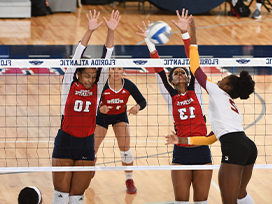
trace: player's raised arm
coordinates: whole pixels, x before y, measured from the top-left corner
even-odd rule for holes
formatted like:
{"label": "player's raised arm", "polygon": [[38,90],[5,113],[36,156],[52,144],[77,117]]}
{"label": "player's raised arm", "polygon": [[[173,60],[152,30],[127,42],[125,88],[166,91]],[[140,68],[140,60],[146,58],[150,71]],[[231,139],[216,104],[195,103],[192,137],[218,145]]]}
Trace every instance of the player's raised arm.
{"label": "player's raised arm", "polygon": [[98,23],[98,19],[100,15],[100,13],[99,11],[96,15],[96,11],[94,8],[93,14],[90,10],[89,12],[89,16],[88,14],[86,14],[88,21],[88,28],[86,32],[81,40],[81,44],[86,47],[87,46],[91,36],[94,31],[100,27],[100,26],[103,22]]}
{"label": "player's raised arm", "polygon": [[[104,47],[103,49],[102,58],[111,58],[112,53],[114,48],[114,32],[117,27],[121,17],[118,10],[114,11],[114,9],[111,14],[111,16],[109,20],[107,20],[104,16],[103,18],[105,22],[108,29],[107,34],[106,42]],[[100,69],[98,70],[102,72],[100,73],[98,73],[99,78],[98,79],[98,94],[101,94],[102,91],[105,83],[108,77],[109,69],[109,67],[103,67],[102,70]]]}
{"label": "player's raised arm", "polygon": [[185,51],[188,58],[189,58],[189,54],[190,50],[189,48],[190,44],[190,36],[188,32],[188,30],[189,20],[192,15],[191,14],[189,18],[188,15],[188,10],[183,9],[182,12],[181,17],[178,10],[176,11],[177,17],[178,18],[177,22],[174,20],[172,20],[173,23],[180,31],[181,32],[184,44]]}
{"label": "player's raised arm", "polygon": [[190,68],[191,72],[195,77],[198,81],[201,86],[206,90],[206,84],[208,79],[206,75],[202,70],[200,67],[200,63],[198,49],[196,35],[196,29],[194,20],[192,16],[189,17],[190,27],[191,44],[190,47]]}

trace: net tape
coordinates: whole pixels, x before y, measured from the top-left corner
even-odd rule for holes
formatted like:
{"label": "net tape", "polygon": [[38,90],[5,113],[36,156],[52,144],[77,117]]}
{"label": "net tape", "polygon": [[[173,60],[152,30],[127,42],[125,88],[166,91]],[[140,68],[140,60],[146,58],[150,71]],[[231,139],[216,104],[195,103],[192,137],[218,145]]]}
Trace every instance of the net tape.
{"label": "net tape", "polygon": [[[219,169],[221,165],[153,165],[149,166],[121,166],[111,167],[89,166],[84,166],[62,167],[12,167],[0,168],[0,172],[4,173],[9,172],[54,172],[75,171],[131,171],[140,170],[144,171],[149,170],[208,170]],[[272,164],[255,164],[253,169],[272,169]]]}
{"label": "net tape", "polygon": [[[190,60],[187,58],[175,58],[171,59],[0,59],[0,68],[16,68],[20,67],[23,68],[35,67],[39,68],[50,67],[67,67],[71,66],[82,67],[101,67],[105,66],[116,67],[165,67],[186,66],[190,66]],[[272,67],[272,58],[200,58],[200,66],[203,67],[219,66],[220,67],[240,67],[251,66]]]}

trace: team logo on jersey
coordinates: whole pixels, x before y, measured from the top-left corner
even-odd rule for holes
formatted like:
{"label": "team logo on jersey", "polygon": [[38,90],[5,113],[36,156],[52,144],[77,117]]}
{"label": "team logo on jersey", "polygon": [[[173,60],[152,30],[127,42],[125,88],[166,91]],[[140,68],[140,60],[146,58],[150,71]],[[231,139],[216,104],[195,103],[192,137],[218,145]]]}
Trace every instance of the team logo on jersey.
{"label": "team logo on jersey", "polygon": [[91,96],[94,94],[88,90],[79,90],[81,91],[77,91],[76,90],[75,95],[84,96]]}
{"label": "team logo on jersey", "polygon": [[109,95],[111,93],[109,92],[104,92],[104,95]]}
{"label": "team logo on jersey", "polygon": [[118,98],[115,99],[107,100],[107,103],[110,104],[117,104],[124,103],[124,101]]}
{"label": "team logo on jersey", "polygon": [[238,59],[240,60],[235,60],[240,64],[246,64],[250,62],[249,58],[248,60],[246,59]]}
{"label": "team logo on jersey", "polygon": [[43,64],[43,61],[36,61],[32,60],[34,61],[29,61],[30,64],[35,65],[39,65]]}
{"label": "team logo on jersey", "polygon": [[190,99],[188,99],[183,101],[179,101],[178,100],[177,105],[181,106],[182,105],[187,105],[194,101],[191,97]]}
{"label": "team logo on jersey", "polygon": [[126,91],[124,89],[122,93],[126,93]]}
{"label": "team logo on jersey", "polygon": [[229,156],[225,156],[225,161],[228,161],[229,160]]}
{"label": "team logo on jersey", "polygon": [[147,61],[143,60],[138,60],[136,61],[137,60],[133,61],[136,65],[143,65],[147,63]]}

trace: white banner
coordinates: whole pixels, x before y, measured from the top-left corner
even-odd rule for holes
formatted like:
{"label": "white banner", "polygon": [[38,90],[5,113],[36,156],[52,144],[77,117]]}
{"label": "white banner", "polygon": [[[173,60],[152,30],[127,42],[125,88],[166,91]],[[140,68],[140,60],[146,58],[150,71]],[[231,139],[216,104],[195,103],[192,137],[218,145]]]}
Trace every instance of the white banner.
{"label": "white banner", "polygon": [[[104,66],[114,67],[175,67],[177,66],[186,67],[190,66],[190,60],[187,58],[174,58],[172,59],[87,59],[76,60],[68,59],[0,59],[0,68],[28,68],[33,67],[37,68],[64,67],[74,66],[79,67],[106,67]],[[252,67],[256,66],[267,67],[272,67],[272,58],[200,58],[200,66],[203,67]]]}

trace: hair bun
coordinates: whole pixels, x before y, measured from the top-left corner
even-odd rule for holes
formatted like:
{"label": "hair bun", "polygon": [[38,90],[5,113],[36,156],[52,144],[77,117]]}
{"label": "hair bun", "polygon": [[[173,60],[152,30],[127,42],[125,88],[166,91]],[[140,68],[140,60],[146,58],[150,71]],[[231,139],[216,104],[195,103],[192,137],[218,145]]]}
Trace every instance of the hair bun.
{"label": "hair bun", "polygon": [[248,71],[243,70],[243,71],[240,72],[240,77],[243,78],[249,76],[249,75]]}

